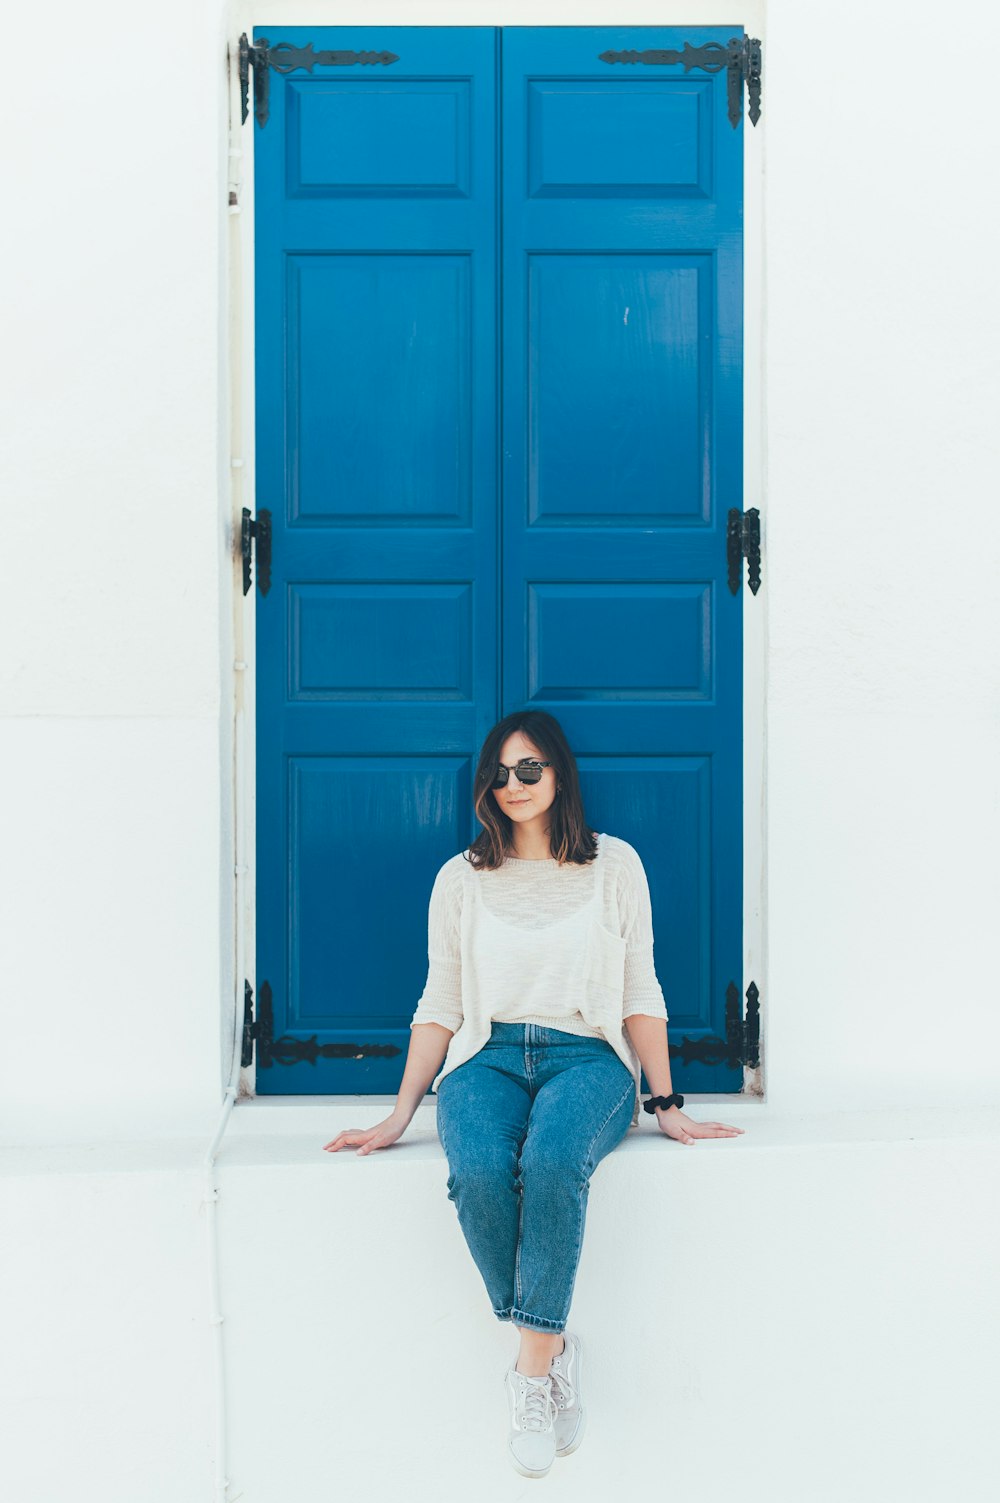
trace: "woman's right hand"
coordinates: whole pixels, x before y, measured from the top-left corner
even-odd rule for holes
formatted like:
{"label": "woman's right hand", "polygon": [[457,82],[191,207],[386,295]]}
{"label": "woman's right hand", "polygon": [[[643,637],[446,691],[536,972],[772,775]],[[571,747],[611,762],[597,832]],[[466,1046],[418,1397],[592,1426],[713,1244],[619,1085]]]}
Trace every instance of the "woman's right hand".
{"label": "woman's right hand", "polygon": [[401,1136],[408,1125],[408,1119],[393,1113],[373,1128],[365,1129],[344,1129],[324,1146],[324,1151],[335,1152],[344,1147],[356,1145],[356,1154],[363,1155],[375,1149],[389,1146]]}

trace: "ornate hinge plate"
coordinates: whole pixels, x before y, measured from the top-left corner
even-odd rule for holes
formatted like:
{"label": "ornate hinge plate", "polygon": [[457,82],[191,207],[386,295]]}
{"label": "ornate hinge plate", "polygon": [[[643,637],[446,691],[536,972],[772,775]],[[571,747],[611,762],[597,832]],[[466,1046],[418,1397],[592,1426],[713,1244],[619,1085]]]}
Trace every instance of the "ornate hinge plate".
{"label": "ornate hinge plate", "polygon": [[244,507],[242,511],[241,534],[241,546],[243,577],[243,595],[247,594],[251,586],[251,564],[254,540],[256,540],[258,585],[261,594],[267,595],[271,582],[271,512],[265,508],[260,509],[256,519],[252,518],[249,508]]}
{"label": "ornate hinge plate", "polygon": [[742,571],[742,559],[746,557],[748,564],[748,582],[751,592],[756,595],[761,583],[761,564],[759,511],[755,507],[743,512],[737,508],[731,508],[728,513],[727,524],[727,548],[728,582],[731,593],[736,594],[739,590]]}
{"label": "ornate hinge plate", "polygon": [[739,991],[735,983],[731,981],[726,989],[725,1040],[712,1036],[703,1036],[693,1039],[683,1036],[679,1043],[669,1042],[669,1056],[684,1065],[697,1064],[708,1066],[724,1065],[728,1070],[743,1067],[755,1069],[759,1066],[760,1005],[758,988],[752,980],[746,991],[747,1004],[745,1018],[742,1014]]}
{"label": "ornate hinge plate", "polygon": [[388,65],[398,60],[398,55],[388,51],[322,50],[315,53],[311,43],[303,48],[284,42],[271,44],[268,38],[262,37],[252,44],[244,32],[239,38],[239,67],[242,101],[242,123],[248,118],[249,70],[254,69],[254,113],[258,124],[263,128],[269,117],[269,69],[285,74],[301,69],[311,72],[315,66]]}
{"label": "ornate hinge plate", "polygon": [[272,989],[268,980],[260,983],[258,1017],[253,1019],[252,992],[249,982],[245,982],[245,1002],[242,1057],[241,1062],[245,1068],[252,1062],[254,1041],[257,1046],[257,1068],[268,1069],[277,1063],[286,1066],[307,1062],[315,1065],[319,1059],[360,1060],[370,1058],[391,1058],[403,1052],[399,1046],[383,1043],[331,1042],[320,1044],[316,1034],[306,1039],[284,1034],[275,1040],[274,1033]]}
{"label": "ornate hinge plate", "polygon": [[728,70],[727,83],[728,118],[735,129],[742,117],[744,80],[747,85],[749,104],[749,117],[755,127],[760,116],[761,78],[761,44],[759,39],[743,36],[730,38],[726,44],[711,42],[698,46],[685,42],[683,49],[608,50],[598,55],[600,60],[610,64],[618,63],[657,66],[682,64],[686,72],[695,67],[708,72],[718,72],[724,67]]}

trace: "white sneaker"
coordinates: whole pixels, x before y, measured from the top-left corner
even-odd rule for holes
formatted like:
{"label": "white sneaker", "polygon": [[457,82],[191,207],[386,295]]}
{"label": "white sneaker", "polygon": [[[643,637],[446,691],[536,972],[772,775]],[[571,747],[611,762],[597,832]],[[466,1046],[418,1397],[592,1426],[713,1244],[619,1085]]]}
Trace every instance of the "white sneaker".
{"label": "white sneaker", "polygon": [[513,1363],[506,1371],[505,1380],[512,1426],[508,1437],[508,1453],[515,1468],[525,1477],[542,1477],[548,1472],[556,1453],[556,1439],[554,1425],[556,1411],[550,1375],[536,1377],[519,1373]]}
{"label": "white sneaker", "polygon": [[552,1359],[550,1366],[553,1398],[556,1406],[554,1426],[556,1441],[556,1454],[561,1457],[572,1453],[581,1443],[584,1429],[585,1415],[582,1403],[580,1381],[582,1358],[582,1346],[579,1338],[564,1330],[564,1350]]}

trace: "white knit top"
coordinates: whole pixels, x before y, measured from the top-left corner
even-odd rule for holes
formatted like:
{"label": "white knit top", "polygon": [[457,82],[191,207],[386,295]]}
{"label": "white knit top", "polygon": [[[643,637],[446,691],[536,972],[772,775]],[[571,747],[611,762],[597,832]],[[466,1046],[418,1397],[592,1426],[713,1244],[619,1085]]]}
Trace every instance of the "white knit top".
{"label": "white knit top", "polygon": [[636,849],[619,837],[599,833],[597,859],[584,865],[508,856],[497,871],[475,870],[462,852],[447,860],[437,873],[431,893],[428,920],[428,977],[410,1024],[437,1022],[454,1031],[443,1066],[431,1086],[435,1091],[445,1075],[478,1052],[489,1038],[492,1021],[533,1023],[585,1036],[605,1038],[629,1069],[637,1086],[631,1123],[637,1122],[642,1068],[622,1022],[636,1012],[667,1020],[668,1014],[654,966],[651,906],[645,871]]}

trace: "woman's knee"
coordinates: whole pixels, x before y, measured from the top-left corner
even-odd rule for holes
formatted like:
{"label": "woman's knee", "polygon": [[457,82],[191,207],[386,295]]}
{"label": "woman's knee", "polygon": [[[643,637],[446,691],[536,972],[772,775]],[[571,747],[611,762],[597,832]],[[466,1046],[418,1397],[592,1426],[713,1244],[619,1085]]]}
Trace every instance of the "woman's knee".
{"label": "woman's knee", "polygon": [[474,1196],[488,1196],[516,1188],[516,1156],[511,1150],[480,1152],[473,1154],[464,1153],[453,1157],[449,1160],[450,1172],[448,1178],[449,1197],[453,1199],[457,1189]]}
{"label": "woman's knee", "polygon": [[573,1137],[548,1133],[529,1135],[521,1155],[520,1167],[522,1175],[530,1175],[535,1182],[579,1186],[587,1183],[598,1163],[617,1146],[626,1133],[631,1122],[634,1099],[634,1084],[630,1078],[624,1092],[609,1108],[602,1122],[588,1135]]}
{"label": "woman's knee", "polygon": [[519,1168],[519,1178],[537,1185],[551,1185],[557,1187],[576,1187],[585,1183],[589,1176],[591,1168],[585,1154],[586,1145],[582,1143],[535,1143],[522,1152]]}

